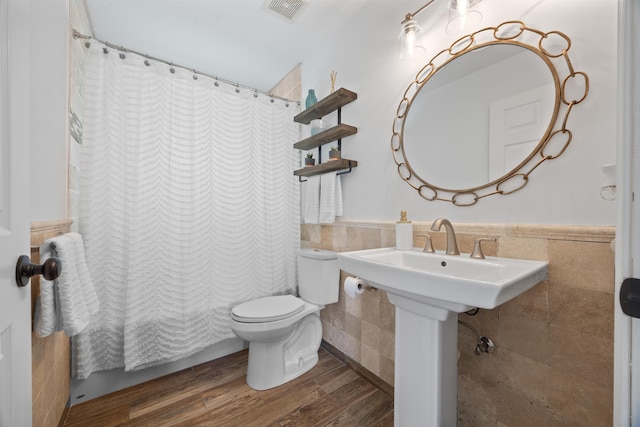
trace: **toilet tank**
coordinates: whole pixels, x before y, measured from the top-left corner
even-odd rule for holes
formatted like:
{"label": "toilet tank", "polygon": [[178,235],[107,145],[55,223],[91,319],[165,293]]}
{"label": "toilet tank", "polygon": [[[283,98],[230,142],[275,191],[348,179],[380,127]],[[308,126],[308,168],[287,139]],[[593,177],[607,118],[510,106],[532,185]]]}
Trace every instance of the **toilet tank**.
{"label": "toilet tank", "polygon": [[307,301],[315,304],[324,305],[337,302],[339,290],[339,270],[336,253],[332,251],[308,248],[298,249],[297,257],[298,265],[298,290],[301,298]]}

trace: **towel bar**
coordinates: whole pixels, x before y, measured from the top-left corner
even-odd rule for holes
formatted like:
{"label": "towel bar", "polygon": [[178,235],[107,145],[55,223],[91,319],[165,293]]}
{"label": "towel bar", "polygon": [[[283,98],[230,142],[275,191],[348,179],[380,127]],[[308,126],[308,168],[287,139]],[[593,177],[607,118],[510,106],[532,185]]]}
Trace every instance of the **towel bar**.
{"label": "towel bar", "polygon": [[[31,245],[30,248],[31,251],[38,250],[41,252],[42,252],[42,248],[45,247],[46,243],[46,242],[38,246],[34,245]],[[57,235],[58,236],[64,235],[66,233],[60,232],[58,232]]]}
{"label": "towel bar", "polygon": [[[349,163],[348,169],[336,173],[337,176],[347,174],[352,172],[353,168],[353,164],[351,160],[350,159],[348,165]],[[307,180],[302,178],[303,175],[298,175],[298,178],[300,183],[307,182]],[[323,172],[321,173],[325,173],[327,172]]]}

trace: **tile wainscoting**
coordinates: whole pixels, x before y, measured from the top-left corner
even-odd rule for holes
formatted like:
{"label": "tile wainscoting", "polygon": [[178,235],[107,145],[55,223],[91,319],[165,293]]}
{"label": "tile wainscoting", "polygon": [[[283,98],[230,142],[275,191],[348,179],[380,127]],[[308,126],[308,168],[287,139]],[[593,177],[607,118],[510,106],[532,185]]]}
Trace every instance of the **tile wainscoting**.
{"label": "tile wainscoting", "polygon": [[[493,310],[482,310],[475,316],[461,314],[460,318],[494,341],[497,350],[490,354],[474,355],[476,339],[470,329],[459,327],[458,400],[459,426],[494,426],[506,427],[587,425],[592,426],[612,426],[613,401],[614,254],[610,244],[615,236],[615,227],[470,224],[454,223],[460,251],[470,254],[476,237],[497,237],[497,242],[485,242],[483,248],[486,255],[549,261],[549,279],[517,298]],[[339,303],[327,306],[321,313],[325,340],[387,383],[393,386],[395,311],[383,291],[372,290],[352,300],[341,290]],[[395,246],[394,222],[339,222],[331,225],[302,224],[301,229],[301,246],[343,251]],[[414,222],[414,242],[416,247],[424,247],[426,233],[431,235],[435,250],[445,250],[445,232],[431,232],[429,223]],[[348,273],[341,271],[341,285]]]}

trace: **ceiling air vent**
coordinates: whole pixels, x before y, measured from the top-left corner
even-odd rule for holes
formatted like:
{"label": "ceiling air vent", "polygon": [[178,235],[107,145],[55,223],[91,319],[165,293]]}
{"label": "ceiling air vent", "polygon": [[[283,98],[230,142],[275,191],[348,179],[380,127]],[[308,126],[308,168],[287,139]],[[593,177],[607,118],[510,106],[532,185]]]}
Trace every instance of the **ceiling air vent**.
{"label": "ceiling air vent", "polygon": [[308,0],[266,0],[263,6],[264,9],[273,14],[290,23],[293,23],[300,15],[308,3]]}

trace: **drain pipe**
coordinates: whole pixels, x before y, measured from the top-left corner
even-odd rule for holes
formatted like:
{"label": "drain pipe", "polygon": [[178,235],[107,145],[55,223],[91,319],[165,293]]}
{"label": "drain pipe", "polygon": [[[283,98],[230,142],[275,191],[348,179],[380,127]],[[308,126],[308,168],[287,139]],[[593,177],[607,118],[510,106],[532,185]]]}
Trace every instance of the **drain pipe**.
{"label": "drain pipe", "polygon": [[471,325],[463,321],[458,320],[458,324],[463,326],[471,330],[474,334],[476,338],[477,343],[474,352],[476,355],[480,355],[482,353],[492,353],[495,349],[495,345],[491,339],[484,336],[480,336],[476,329]]}

